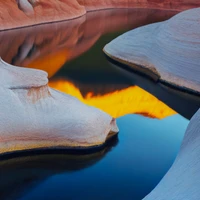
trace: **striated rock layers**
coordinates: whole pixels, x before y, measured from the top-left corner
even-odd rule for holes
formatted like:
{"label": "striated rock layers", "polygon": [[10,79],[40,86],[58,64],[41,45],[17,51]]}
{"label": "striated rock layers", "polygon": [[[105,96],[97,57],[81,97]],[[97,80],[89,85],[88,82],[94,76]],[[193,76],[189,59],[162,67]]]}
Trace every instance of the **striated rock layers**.
{"label": "striated rock layers", "polygon": [[79,4],[78,3],[77,1],[73,0],[10,0],[8,1],[0,0],[0,30],[8,29],[39,24],[48,22],[61,21],[63,20],[75,18],[85,14],[85,8]]}
{"label": "striated rock layers", "polygon": [[34,69],[20,68],[10,65],[1,60],[0,61],[0,81],[1,79],[0,92],[1,96],[0,101],[1,112],[0,113],[0,154],[24,150],[54,148],[80,148],[102,145],[109,137],[118,132],[118,129],[115,121],[112,117],[96,108],[87,106],[80,102],[78,99],[57,91],[48,87],[47,73],[43,71]]}
{"label": "striated rock layers", "polygon": [[172,9],[179,10],[179,11],[195,7],[198,7],[200,4],[197,0],[152,0],[77,0],[80,4],[86,7],[86,10],[93,10],[109,8],[121,8],[138,7],[149,8],[168,9]]}
{"label": "striated rock layers", "polygon": [[180,13],[167,21],[145,26],[128,32],[117,38],[104,47],[104,51],[111,59],[124,64],[133,69],[144,73],[153,77],[157,80],[164,84],[170,85],[174,87],[196,93],[200,93],[200,20],[200,8],[196,8]]}
{"label": "striated rock layers", "polygon": [[195,0],[190,0],[190,2],[183,0],[121,0],[10,0],[8,1],[0,0],[0,30],[10,29],[14,28],[27,26],[44,23],[51,22],[60,21],[74,18],[79,17],[85,14],[87,10],[95,10],[111,8],[143,8],[166,9],[171,9],[180,11],[183,10],[196,7],[200,5],[200,3]]}

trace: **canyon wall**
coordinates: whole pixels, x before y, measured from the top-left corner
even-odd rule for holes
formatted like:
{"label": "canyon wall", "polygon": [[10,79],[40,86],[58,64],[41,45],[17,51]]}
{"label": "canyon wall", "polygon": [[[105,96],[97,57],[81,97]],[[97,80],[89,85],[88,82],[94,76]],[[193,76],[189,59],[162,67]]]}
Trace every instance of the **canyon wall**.
{"label": "canyon wall", "polygon": [[196,0],[189,0],[191,1],[185,0],[76,0],[80,3],[78,4],[85,6],[86,10],[93,10],[109,8],[121,8],[136,7],[149,8],[168,9],[178,10],[180,11],[191,8],[198,7],[200,4],[200,2]]}
{"label": "canyon wall", "polygon": [[145,8],[168,9],[177,10],[179,11],[195,7],[199,7],[200,3],[195,0],[190,0],[190,2],[183,0],[121,0],[47,0],[10,0],[8,1],[0,0],[0,30],[10,29],[15,28],[34,25],[39,24],[52,22],[65,20],[79,17],[83,15],[88,11],[95,10],[111,8]]}
{"label": "canyon wall", "polygon": [[77,1],[73,0],[10,0],[8,1],[0,0],[0,30],[2,30],[14,28],[27,26],[44,23],[58,21],[75,18],[85,14],[85,8],[79,4],[78,3]]}

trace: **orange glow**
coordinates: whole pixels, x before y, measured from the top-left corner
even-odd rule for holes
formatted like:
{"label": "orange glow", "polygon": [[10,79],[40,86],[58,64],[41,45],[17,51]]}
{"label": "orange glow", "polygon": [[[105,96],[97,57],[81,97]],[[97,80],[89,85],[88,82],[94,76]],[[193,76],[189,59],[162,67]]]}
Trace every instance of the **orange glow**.
{"label": "orange glow", "polygon": [[43,70],[47,72],[49,76],[49,78],[53,76],[64,64],[69,58],[69,51],[64,49],[54,53],[48,54],[46,56],[40,57],[34,60],[26,66],[26,67],[38,69]]}
{"label": "orange glow", "polygon": [[85,104],[93,106],[98,108],[106,112],[115,118],[123,116],[127,114],[139,114],[147,117],[161,119],[176,114],[176,112],[152,95],[137,86],[132,86],[128,88],[110,93],[104,95],[100,95],[94,96],[92,92],[89,92],[84,98],[78,88],[77,88],[71,83],[65,80],[58,80],[54,81],[50,81],[49,86],[68,94],[76,97]]}

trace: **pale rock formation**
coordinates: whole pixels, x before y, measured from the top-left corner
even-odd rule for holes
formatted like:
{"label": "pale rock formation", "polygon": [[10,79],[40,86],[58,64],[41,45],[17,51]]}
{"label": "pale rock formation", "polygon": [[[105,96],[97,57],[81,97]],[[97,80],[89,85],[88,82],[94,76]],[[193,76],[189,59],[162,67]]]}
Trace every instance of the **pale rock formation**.
{"label": "pale rock formation", "polygon": [[[167,21],[145,26],[126,33],[114,40],[105,47],[104,51],[112,60],[125,65],[128,67],[148,75],[157,77],[155,79],[163,84],[169,84],[191,92],[200,93],[200,56],[200,8],[196,8],[179,14]],[[200,162],[199,158],[200,152],[200,109],[192,118],[185,134],[180,151],[174,163],[168,172],[158,185],[144,200],[200,200],[200,195],[199,185],[200,181]]]}
{"label": "pale rock formation", "polygon": [[143,199],[146,200],[200,200],[200,192],[199,188],[200,180],[200,158],[199,160],[200,151],[200,109],[193,117],[190,122],[186,132],[181,147],[180,151],[174,163],[171,168],[155,189],[148,195]]}
{"label": "pale rock formation", "polygon": [[34,10],[32,5],[31,4],[28,0],[16,0],[18,4],[19,9],[22,10],[25,14],[30,15],[34,14]]}
{"label": "pale rock formation", "polygon": [[164,22],[149,25],[130,31],[115,39],[105,46],[104,51],[109,57],[134,69],[140,71],[153,77],[157,80],[164,84],[169,84],[175,87],[185,90],[197,93],[200,93],[200,51],[200,8],[185,11]]}
{"label": "pale rock formation", "polygon": [[1,96],[0,101],[1,110],[0,115],[0,154],[24,150],[51,148],[84,148],[101,145],[105,142],[107,138],[118,132],[118,129],[115,120],[107,114],[95,108],[91,107],[85,105],[75,98],[52,89],[48,87],[47,73],[43,71],[33,69],[19,68],[10,65],[1,60],[0,61],[0,81],[1,79],[0,92]]}

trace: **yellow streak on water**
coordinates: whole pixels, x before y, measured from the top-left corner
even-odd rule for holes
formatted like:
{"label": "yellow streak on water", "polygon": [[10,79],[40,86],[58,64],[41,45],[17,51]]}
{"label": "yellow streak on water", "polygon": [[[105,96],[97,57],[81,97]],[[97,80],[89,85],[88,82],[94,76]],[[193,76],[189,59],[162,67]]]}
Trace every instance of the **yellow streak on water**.
{"label": "yellow streak on water", "polygon": [[132,86],[125,89],[115,91],[104,95],[100,95],[94,96],[92,92],[89,92],[84,98],[83,96],[78,88],[73,85],[74,84],[65,80],[57,80],[53,81],[50,81],[49,86],[68,94],[76,97],[85,104],[96,107],[106,112],[115,118],[123,116],[127,114],[140,114],[148,117],[160,119],[176,114],[177,113],[161,101],[149,93],[137,86]]}

